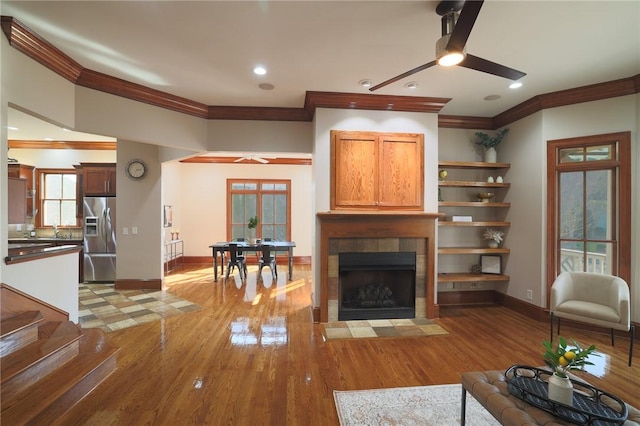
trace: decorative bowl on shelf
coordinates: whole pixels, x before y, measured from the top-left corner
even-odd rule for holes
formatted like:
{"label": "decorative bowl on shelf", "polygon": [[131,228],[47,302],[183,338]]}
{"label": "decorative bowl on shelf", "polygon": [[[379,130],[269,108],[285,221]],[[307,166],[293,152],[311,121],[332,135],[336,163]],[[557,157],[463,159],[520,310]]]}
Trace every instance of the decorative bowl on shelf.
{"label": "decorative bowl on shelf", "polygon": [[491,198],[493,198],[495,194],[491,192],[479,192],[477,196],[483,203],[487,203],[489,202]]}

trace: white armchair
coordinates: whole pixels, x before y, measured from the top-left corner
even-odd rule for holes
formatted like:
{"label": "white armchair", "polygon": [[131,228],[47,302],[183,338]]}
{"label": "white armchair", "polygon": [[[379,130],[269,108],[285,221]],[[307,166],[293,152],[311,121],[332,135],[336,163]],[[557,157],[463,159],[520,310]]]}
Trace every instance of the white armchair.
{"label": "white armchair", "polygon": [[553,328],[554,318],[558,317],[558,335],[560,331],[560,319],[564,318],[570,320],[610,329],[612,346],[614,345],[614,330],[630,331],[629,359],[628,363],[631,367],[632,359],[635,327],[630,320],[630,294],[628,285],[624,280],[616,276],[582,272],[563,272],[556,279],[551,289],[550,302],[550,340],[553,341]]}

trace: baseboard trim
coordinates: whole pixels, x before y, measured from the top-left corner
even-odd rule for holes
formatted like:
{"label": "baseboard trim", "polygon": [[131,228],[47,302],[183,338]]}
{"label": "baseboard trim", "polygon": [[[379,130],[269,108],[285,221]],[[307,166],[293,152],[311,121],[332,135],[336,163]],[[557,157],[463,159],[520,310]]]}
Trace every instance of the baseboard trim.
{"label": "baseboard trim", "polygon": [[143,289],[164,290],[164,279],[116,279],[114,282],[114,289],[119,290],[136,290]]}
{"label": "baseboard trim", "polygon": [[480,290],[478,291],[454,291],[438,292],[437,296],[438,306],[458,306],[481,305],[494,304],[498,303],[494,290]]}
{"label": "baseboard trim", "polygon": [[[185,264],[209,264],[213,265],[213,260],[211,256],[184,256],[183,258]],[[311,256],[293,256],[293,265],[311,265]],[[257,264],[257,257],[255,258],[252,256],[247,256],[247,264]],[[286,255],[282,255],[284,260],[286,259]],[[282,262],[286,264],[286,260]],[[281,262],[278,261],[279,265]]]}

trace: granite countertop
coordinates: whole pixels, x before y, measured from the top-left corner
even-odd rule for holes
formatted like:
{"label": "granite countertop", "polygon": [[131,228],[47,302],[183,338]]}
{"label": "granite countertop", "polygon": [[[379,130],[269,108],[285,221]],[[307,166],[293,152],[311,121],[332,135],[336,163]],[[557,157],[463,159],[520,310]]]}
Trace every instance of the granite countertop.
{"label": "granite countertop", "polygon": [[50,243],[40,241],[39,243],[23,244],[9,244],[8,251],[8,255],[5,259],[5,264],[10,264],[23,262],[50,257],[81,251],[82,247],[72,241],[64,245],[53,245]]}
{"label": "granite countertop", "polygon": [[32,243],[30,244],[39,243],[58,243],[79,244],[83,244],[83,238],[74,237],[72,238],[65,238],[43,237],[18,237],[14,238],[8,238],[8,244],[25,244]]}

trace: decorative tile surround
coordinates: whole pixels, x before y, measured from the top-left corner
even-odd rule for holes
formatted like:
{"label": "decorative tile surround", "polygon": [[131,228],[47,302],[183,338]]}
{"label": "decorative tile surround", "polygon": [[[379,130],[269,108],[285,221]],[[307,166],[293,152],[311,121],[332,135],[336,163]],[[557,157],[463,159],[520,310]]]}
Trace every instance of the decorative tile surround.
{"label": "decorative tile surround", "polygon": [[329,238],[328,267],[328,302],[329,306],[328,317],[329,322],[338,321],[339,277],[339,253],[346,252],[416,252],[416,299],[415,303],[416,309],[416,318],[424,318],[426,314],[426,302],[425,298],[426,280],[426,242],[424,238]]}

